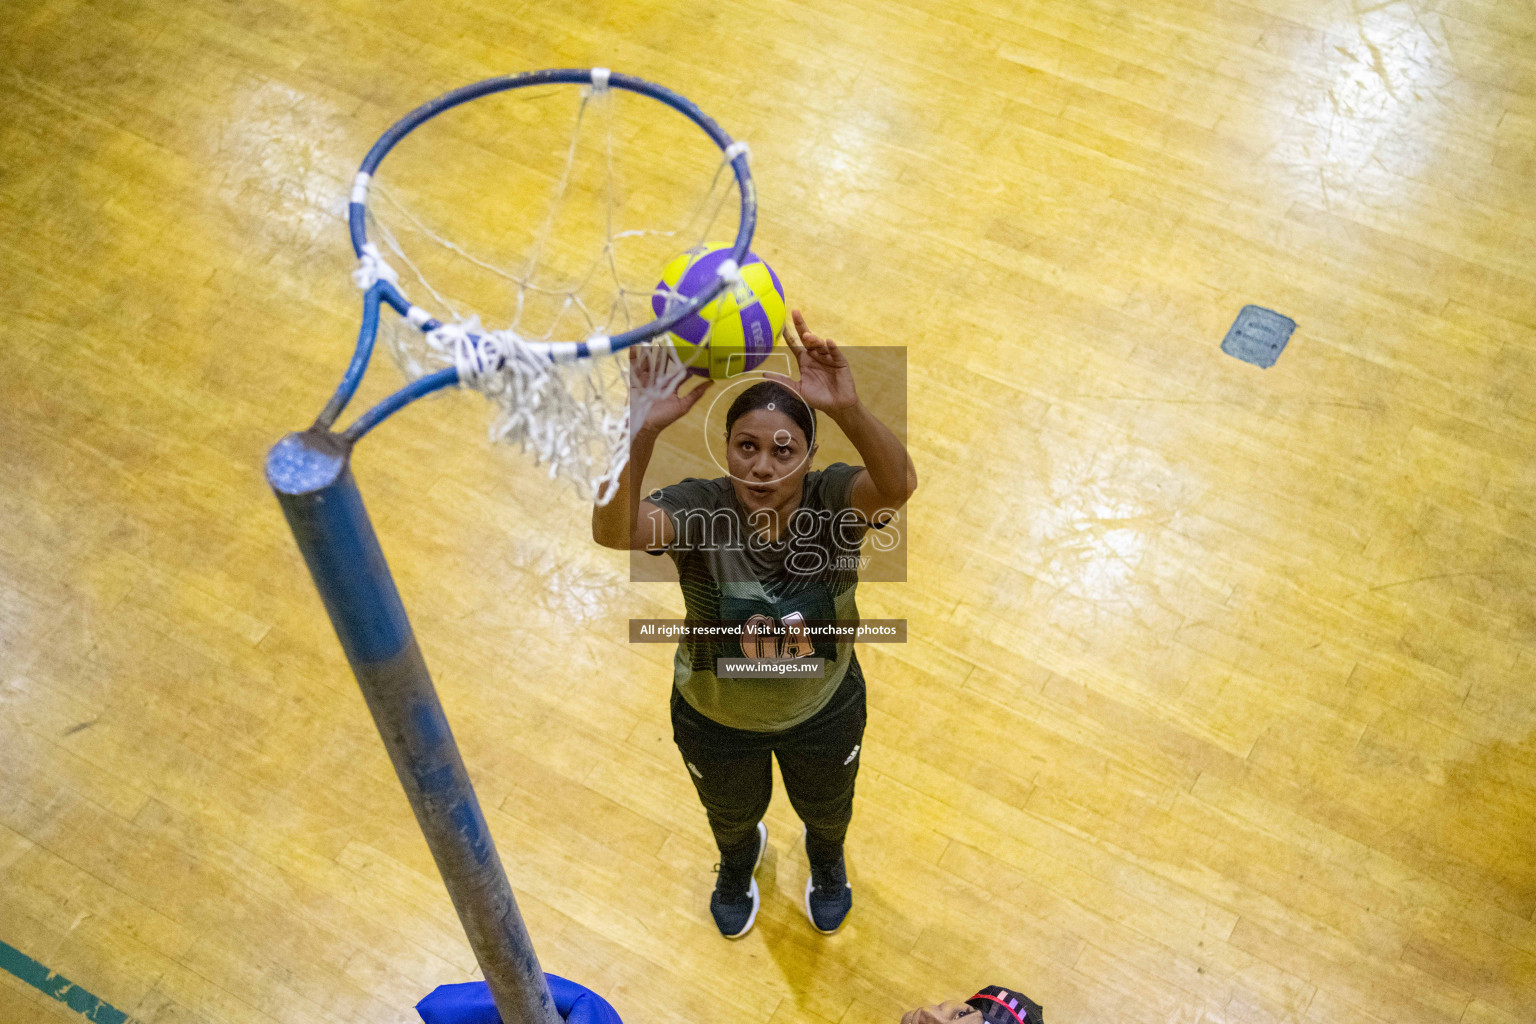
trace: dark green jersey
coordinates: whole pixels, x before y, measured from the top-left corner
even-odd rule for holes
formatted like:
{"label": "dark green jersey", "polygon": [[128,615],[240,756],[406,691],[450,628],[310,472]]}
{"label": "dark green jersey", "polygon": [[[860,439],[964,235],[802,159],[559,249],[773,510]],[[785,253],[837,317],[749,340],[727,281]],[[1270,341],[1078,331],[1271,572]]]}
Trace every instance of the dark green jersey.
{"label": "dark green jersey", "polygon": [[[750,627],[746,634],[683,640],[676,653],[674,683],[684,699],[700,713],[726,726],[753,731],[779,731],[810,718],[828,702],[846,673],[854,649],[851,640],[840,641],[815,630],[815,624],[856,622],[858,616],[855,600],[860,550],[867,524],[848,504],[853,481],[862,468],[839,463],[805,475],[800,505],[786,519],[775,543],[764,540],[737,499],[728,478],[687,479],[653,493],[648,499],[670,516],[675,538],[668,552],[677,566],[689,622],[768,625],[767,636],[759,640]],[[824,676],[776,678],[720,676],[716,673],[718,658],[804,658],[824,659]]]}

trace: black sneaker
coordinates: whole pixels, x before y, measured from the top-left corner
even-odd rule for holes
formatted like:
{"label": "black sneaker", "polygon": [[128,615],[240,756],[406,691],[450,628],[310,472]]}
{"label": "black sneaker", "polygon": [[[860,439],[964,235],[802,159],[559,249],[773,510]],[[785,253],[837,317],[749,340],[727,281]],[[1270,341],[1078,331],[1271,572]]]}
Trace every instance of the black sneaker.
{"label": "black sneaker", "polygon": [[754,875],[767,847],[767,829],[764,823],[758,822],[758,850],[750,869],[735,868],[722,864],[715,866],[718,873],[717,883],[710,902],[711,913],[723,937],[735,940],[746,935],[752,927],[759,907],[759,891]]}
{"label": "black sneaker", "polygon": [[848,882],[844,858],[840,854],[835,861],[826,863],[811,862],[811,876],[807,881],[805,901],[807,915],[814,927],[823,934],[833,934],[841,927],[852,906],[851,886]]}

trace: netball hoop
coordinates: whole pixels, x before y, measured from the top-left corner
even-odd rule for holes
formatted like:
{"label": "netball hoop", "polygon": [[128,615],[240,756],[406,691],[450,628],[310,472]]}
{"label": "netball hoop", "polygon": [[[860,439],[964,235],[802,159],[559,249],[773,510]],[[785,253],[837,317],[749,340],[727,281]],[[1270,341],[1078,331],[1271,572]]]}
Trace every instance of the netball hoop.
{"label": "netball hoop", "polygon": [[[602,503],[611,496],[627,459],[631,431],[653,399],[675,387],[686,371],[668,345],[648,345],[739,282],[757,217],[747,153],[694,104],[666,87],[596,68],[547,70],[488,79],[445,94],[407,114],[373,145],[355,179],[347,216],[364,306],[355,352],[334,394],[310,429],[285,436],[270,452],[265,470],[408,797],[505,1024],[552,1024],[561,1021],[350,468],[351,448],[387,417],[422,397],[455,386],[478,389],[496,404],[492,438],[513,442]],[[521,91],[534,97],[537,115],[557,93],[577,90],[576,124],[569,150],[547,173],[518,161],[516,125],[499,155],[491,145],[463,145],[467,132],[445,135],[425,155],[423,166],[442,167],[449,181],[480,159],[495,160],[498,173],[555,183],[550,211],[530,230],[531,250],[514,267],[485,250],[444,237],[449,232],[408,208],[451,190],[427,188],[387,200],[403,219],[392,229],[369,208],[383,160],[412,133],[452,109],[493,96]],[[680,228],[624,227],[625,197],[615,185],[616,155],[628,137],[614,131],[614,91],[655,100],[701,132],[718,153],[709,191]],[[716,281],[691,297],[669,296],[661,315],[651,318],[652,285],[635,282],[658,266],[652,253],[705,238],[729,190],[715,187],[729,169],[740,201],[734,246]],[[340,431],[333,429],[368,368],[385,308],[398,316],[385,335],[410,382]],[[595,253],[581,253],[563,237],[561,210],[572,192],[595,199],[599,208],[584,224],[603,237]],[[604,123],[597,135],[599,186],[582,181],[583,126],[595,109]],[[436,309],[411,302],[391,257],[415,277]],[[484,305],[499,280],[511,313],[493,322]],[[471,234],[500,242],[482,210],[460,225]],[[664,207],[665,189],[634,204],[651,214]],[[439,286],[443,273],[464,273],[461,291]],[[486,189],[475,198],[493,209],[501,193]],[[432,244],[413,252],[400,235]],[[653,372],[636,375],[632,359]]]}

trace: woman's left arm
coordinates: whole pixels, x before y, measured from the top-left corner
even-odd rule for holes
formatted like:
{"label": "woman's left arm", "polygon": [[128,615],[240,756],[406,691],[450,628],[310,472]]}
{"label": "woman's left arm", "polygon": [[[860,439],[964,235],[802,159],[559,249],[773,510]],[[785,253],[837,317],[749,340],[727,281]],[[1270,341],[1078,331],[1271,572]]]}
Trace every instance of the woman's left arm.
{"label": "woman's left arm", "polygon": [[792,311],[792,325],[786,322],[783,337],[795,356],[800,374],[799,381],[772,372],[764,375],[795,389],[810,406],[827,413],[855,446],[864,463],[864,469],[854,477],[848,503],[867,520],[883,525],[886,516],[903,506],[917,487],[916,469],[903,443],[858,398],[849,364],[834,341],[810,332],[799,309]]}
{"label": "woman's left arm", "polygon": [[895,434],[860,401],[853,406],[829,412],[829,416],[856,447],[864,464],[864,470],[855,477],[850,491],[849,504],[871,522],[884,522],[882,512],[891,513],[903,506],[917,487],[917,476],[910,454]]}

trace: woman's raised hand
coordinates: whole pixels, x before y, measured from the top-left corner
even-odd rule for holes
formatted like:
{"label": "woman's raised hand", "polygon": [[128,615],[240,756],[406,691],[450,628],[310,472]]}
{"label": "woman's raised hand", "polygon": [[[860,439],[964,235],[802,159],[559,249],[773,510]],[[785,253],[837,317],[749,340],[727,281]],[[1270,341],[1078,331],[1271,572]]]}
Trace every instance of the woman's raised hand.
{"label": "woman's raised hand", "polygon": [[783,332],[784,340],[795,356],[799,371],[799,381],[780,374],[768,373],[763,375],[796,390],[810,407],[830,414],[856,405],[859,401],[850,365],[833,340],[816,335],[808,329],[799,309],[792,311],[793,325],[786,322]]}
{"label": "woman's raised hand", "polygon": [[[658,433],[686,415],[714,382],[707,379],[699,386],[685,393],[681,390],[692,377],[684,375],[669,394],[655,400],[647,411],[641,429]],[[640,353],[641,345],[629,348],[629,357],[632,370],[632,390],[649,387],[654,381],[677,369],[677,361],[671,347],[663,342],[644,346],[646,351]]]}

